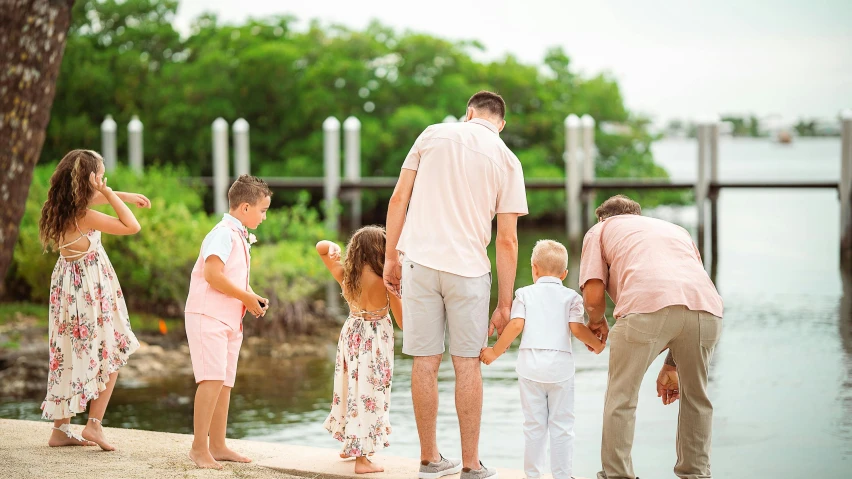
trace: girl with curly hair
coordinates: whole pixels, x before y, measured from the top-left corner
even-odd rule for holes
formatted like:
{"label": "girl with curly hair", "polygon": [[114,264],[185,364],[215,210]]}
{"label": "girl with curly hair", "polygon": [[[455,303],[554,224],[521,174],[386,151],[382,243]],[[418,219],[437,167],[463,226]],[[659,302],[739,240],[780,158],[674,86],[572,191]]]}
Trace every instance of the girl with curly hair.
{"label": "girl with curly hair", "polygon": [[384,227],[368,226],[355,231],[346,248],[345,260],[341,263],[341,248],[332,241],[320,241],[316,246],[316,250],[334,278],[341,286],[350,311],[341,331],[337,350],[331,411],[323,426],[342,444],[341,458],[355,458],[355,474],[382,472],[383,468],[371,462],[367,457],[389,445],[388,436],[391,432],[389,412],[394,355],[394,333],[391,311],[399,327],[403,327],[401,300],[395,296],[389,296],[383,282],[386,237]]}
{"label": "girl with curly hair", "polygon": [[[49,313],[49,368],[46,398],[42,404],[43,418],[54,422],[48,446],[97,446],[110,451],[115,449],[105,438],[101,423],[120,369],[139,345],[132,331],[124,298],[114,270],[101,243],[101,234],[132,235],[140,231],[140,225],[124,201],[140,207],[150,207],[150,201],[141,194],[114,192],[107,184],[102,156],[92,150],[72,150],[61,160],[51,178],[47,200],[44,204],[39,222],[40,238],[44,248],[58,251],[59,257],[51,277]],[[70,418],[84,411],[91,400],[88,419],[81,436],[70,431]],[[91,210],[90,206],[109,203],[118,217]]]}

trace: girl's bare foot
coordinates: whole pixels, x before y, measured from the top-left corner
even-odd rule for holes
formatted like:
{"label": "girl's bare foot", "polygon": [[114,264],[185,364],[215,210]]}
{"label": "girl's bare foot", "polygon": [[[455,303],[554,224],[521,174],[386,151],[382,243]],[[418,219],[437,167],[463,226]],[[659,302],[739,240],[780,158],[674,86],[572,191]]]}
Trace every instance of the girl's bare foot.
{"label": "girl's bare foot", "polygon": [[223,461],[245,463],[249,463],[253,461],[249,458],[226,447],[222,448],[212,448],[211,446],[210,451],[211,456],[217,461]]}
{"label": "girl's bare foot", "polygon": [[108,443],[107,441],[102,427],[100,421],[90,420],[82,432],[83,438],[96,444],[104,451],[114,451],[115,447]]}
{"label": "girl's bare foot", "polygon": [[361,456],[356,458],[355,467],[355,473],[358,474],[374,473],[383,472],[384,468],[373,463],[365,456]]}
{"label": "girl's bare foot", "polygon": [[68,424],[64,424],[59,428],[53,427],[48,444],[51,447],[82,446],[95,446],[96,444],[90,441],[88,441],[71,432]]}
{"label": "girl's bare foot", "polygon": [[222,470],[223,466],[216,461],[209,451],[206,450],[202,451],[196,451],[195,449],[191,449],[189,453],[189,458],[195,463],[197,467],[204,469],[211,469]]}

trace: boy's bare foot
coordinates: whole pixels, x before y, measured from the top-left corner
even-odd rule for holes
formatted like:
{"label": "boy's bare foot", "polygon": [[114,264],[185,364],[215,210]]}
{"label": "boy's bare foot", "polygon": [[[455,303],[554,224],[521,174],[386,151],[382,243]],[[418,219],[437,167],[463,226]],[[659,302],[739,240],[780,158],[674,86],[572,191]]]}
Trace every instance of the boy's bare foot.
{"label": "boy's bare foot", "polygon": [[384,468],[376,464],[371,462],[366,456],[356,457],[355,468],[355,473],[358,474],[374,473],[383,472]]}
{"label": "boy's bare foot", "polygon": [[223,466],[216,461],[209,451],[198,451],[191,449],[188,455],[191,460],[195,463],[197,467],[204,469],[211,469],[222,470]]}
{"label": "boy's bare foot", "polygon": [[249,458],[226,447],[219,449],[210,447],[210,453],[216,461],[222,461],[244,463],[249,463],[253,461]]}
{"label": "boy's bare foot", "polygon": [[99,446],[103,451],[114,451],[116,448],[107,442],[103,429],[99,422],[93,421],[89,421],[82,432],[82,437],[87,440],[92,442]]}
{"label": "boy's bare foot", "polygon": [[49,447],[83,446],[95,446],[96,444],[90,441],[88,441],[70,431],[68,424],[64,424],[61,429],[56,427],[52,430],[50,438],[48,442]]}

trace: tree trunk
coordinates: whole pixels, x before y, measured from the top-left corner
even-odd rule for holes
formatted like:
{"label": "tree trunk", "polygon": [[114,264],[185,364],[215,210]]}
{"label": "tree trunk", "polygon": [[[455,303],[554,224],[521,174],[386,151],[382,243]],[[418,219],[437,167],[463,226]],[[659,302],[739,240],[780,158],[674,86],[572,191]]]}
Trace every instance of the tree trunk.
{"label": "tree trunk", "polygon": [[0,0],[0,206],[0,293],[11,261],[32,178],[32,173],[42,150],[55,92],[55,87],[64,51],[74,0]]}

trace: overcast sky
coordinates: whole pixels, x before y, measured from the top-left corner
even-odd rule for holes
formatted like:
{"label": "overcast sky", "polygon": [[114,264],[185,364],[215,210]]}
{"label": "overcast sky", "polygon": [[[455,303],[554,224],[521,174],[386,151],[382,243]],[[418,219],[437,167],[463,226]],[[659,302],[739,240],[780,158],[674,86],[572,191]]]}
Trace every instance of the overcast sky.
{"label": "overcast sky", "polygon": [[204,11],[213,11],[225,22],[240,22],[247,18],[289,13],[302,20],[319,19],[325,23],[338,23],[361,29],[374,19],[399,30],[413,30],[451,39],[475,39],[486,45],[486,58],[497,58],[509,52],[528,63],[540,63],[548,46],[561,45],[581,72],[591,74],[607,71],[617,77],[629,107],[661,121],[676,117],[686,119],[729,112],[783,115],[788,118],[803,116],[834,117],[842,108],[852,108],[852,0],[688,0],[672,1],[650,0],[432,0],[415,2],[402,0],[180,0],[176,26],[185,33],[192,20]]}

